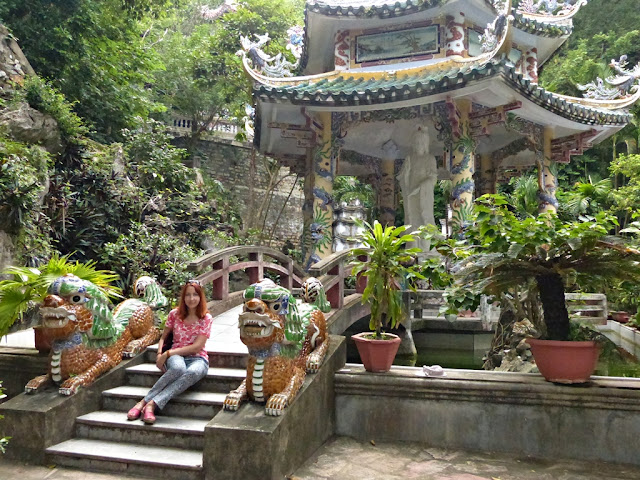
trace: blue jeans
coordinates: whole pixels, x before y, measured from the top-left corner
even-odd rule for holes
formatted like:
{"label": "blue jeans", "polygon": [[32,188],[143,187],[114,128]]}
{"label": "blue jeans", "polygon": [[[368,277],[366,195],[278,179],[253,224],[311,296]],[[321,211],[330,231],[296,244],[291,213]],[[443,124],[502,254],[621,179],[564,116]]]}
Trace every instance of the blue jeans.
{"label": "blue jeans", "polygon": [[191,356],[183,357],[179,355],[172,355],[166,362],[167,370],[159,379],[144,398],[145,402],[153,401],[162,410],[169,401],[206,376],[209,368],[208,362],[205,358],[198,356]]}

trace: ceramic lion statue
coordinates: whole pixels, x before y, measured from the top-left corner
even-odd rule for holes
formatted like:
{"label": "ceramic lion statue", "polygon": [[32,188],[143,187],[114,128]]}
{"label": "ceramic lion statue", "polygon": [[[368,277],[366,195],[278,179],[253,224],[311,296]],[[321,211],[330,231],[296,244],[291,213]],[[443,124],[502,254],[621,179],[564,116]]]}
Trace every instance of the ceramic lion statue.
{"label": "ceramic lion statue", "polygon": [[254,401],[266,404],[265,414],[275,416],[281,415],[283,411],[292,401],[301,387],[307,373],[317,373],[328,349],[329,341],[324,313],[330,310],[323,287],[317,279],[309,278],[302,287],[304,302],[297,301],[290,291],[266,279],[251,285],[244,292],[244,308],[239,317],[240,338],[250,351],[246,378],[239,387],[228,394],[224,402],[224,410],[236,411],[242,401],[248,398]]}
{"label": "ceramic lion statue", "polygon": [[70,274],[55,280],[51,285],[40,309],[41,323],[37,328],[45,329],[47,337],[52,339],[48,373],[34,378],[25,386],[26,393],[32,393],[51,383],[57,384],[62,395],[72,395],[82,386],[90,385],[98,376],[119,364],[123,357],[131,357],[139,353],[159,339],[160,332],[154,325],[154,315],[150,306],[141,299],[128,299],[122,302],[112,311],[107,297],[96,285]]}

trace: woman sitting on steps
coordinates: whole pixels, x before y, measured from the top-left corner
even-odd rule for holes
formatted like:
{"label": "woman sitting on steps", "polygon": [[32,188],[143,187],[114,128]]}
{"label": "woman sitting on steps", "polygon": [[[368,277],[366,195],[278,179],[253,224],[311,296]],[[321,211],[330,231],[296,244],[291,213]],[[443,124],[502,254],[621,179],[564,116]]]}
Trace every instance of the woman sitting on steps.
{"label": "woman sitting on steps", "polygon": [[[209,364],[205,344],[210,335],[212,323],[212,318],[207,309],[207,304],[202,287],[198,281],[190,280],[183,286],[178,307],[169,313],[164,330],[158,345],[158,353],[156,361],[157,367],[165,372],[150,390],[148,394],[133,407],[127,414],[127,420],[136,420],[142,415],[142,419],[145,424],[152,424],[156,421],[155,412],[156,407],[162,410],[169,401],[206,376]],[[173,343],[171,348],[162,353],[164,344],[170,332],[173,332]]]}

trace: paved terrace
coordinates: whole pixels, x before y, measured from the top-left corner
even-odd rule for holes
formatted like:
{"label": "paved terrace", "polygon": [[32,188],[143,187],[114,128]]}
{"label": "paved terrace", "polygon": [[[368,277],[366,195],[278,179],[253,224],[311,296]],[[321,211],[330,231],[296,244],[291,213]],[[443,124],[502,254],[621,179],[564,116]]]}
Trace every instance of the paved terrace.
{"label": "paved terrace", "polygon": [[[299,469],[287,478],[291,480],[317,480],[324,479],[347,480],[392,480],[409,479],[432,480],[628,480],[640,478],[640,469],[608,464],[571,461],[538,461],[524,458],[520,459],[504,455],[482,454],[433,448],[420,444],[410,443],[361,443],[349,438],[337,437],[326,444]],[[7,461],[0,458],[0,480],[106,480],[135,479],[157,480],[157,477],[132,477],[119,474],[95,473],[54,466],[36,466]]]}
{"label": "paved terrace", "polygon": [[[399,479],[444,480],[611,480],[640,479],[640,468],[609,464],[574,461],[547,461],[518,458],[509,455],[467,452],[439,449],[416,443],[381,443],[372,438],[370,442],[361,442],[345,437],[335,437],[318,450],[304,465],[287,478],[294,480],[331,479],[342,480],[392,480]],[[134,477],[117,474],[87,472],[50,465],[28,465],[4,459],[0,456],[0,480],[113,480],[133,478],[158,480],[154,477]],[[246,347],[240,342],[236,316],[242,310],[240,305],[214,318],[211,337],[207,344],[208,351],[227,352],[247,352]],[[33,334],[30,330],[9,335],[0,341],[0,346],[33,348]]]}

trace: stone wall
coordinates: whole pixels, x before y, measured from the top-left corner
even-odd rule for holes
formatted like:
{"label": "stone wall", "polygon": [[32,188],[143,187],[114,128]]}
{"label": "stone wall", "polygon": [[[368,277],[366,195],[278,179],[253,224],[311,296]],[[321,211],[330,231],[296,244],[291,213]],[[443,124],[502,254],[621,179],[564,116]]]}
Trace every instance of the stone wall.
{"label": "stone wall", "polygon": [[640,429],[640,379],[593,376],[591,382],[577,386],[562,386],[547,382],[538,374],[528,374],[447,369],[444,377],[426,378],[420,369],[394,366],[389,373],[377,374],[366,372],[362,366],[347,363],[347,368],[335,374],[336,416],[336,434],[366,441],[373,439],[382,442],[421,442],[436,448],[510,453],[514,455],[554,459],[563,458],[640,465],[640,458],[635,447]]}
{"label": "stone wall", "polygon": [[[268,235],[276,222],[277,224],[271,245],[277,248],[288,240],[299,249],[303,223],[302,216],[302,205],[305,197],[302,188],[302,178],[298,180],[289,198],[289,195],[296,177],[291,175],[288,167],[281,167],[278,173],[277,187],[271,197],[268,193],[269,177],[265,164],[265,158],[256,152],[255,158],[256,172],[255,178],[250,178],[250,167],[252,152],[251,144],[225,140],[202,140],[197,144],[198,155],[193,163],[213,178],[219,180],[228,191],[238,208],[244,222],[248,221],[251,215],[248,209],[252,208],[257,212],[265,202],[270,202],[264,229]],[[182,138],[176,138],[174,143],[178,146],[184,146]],[[253,189],[253,206],[250,205],[250,185]],[[258,221],[255,226],[262,231],[262,222]],[[285,208],[281,214],[282,207],[286,204]]]}

